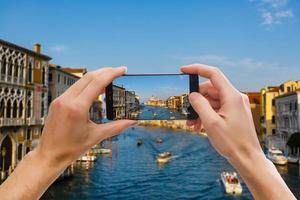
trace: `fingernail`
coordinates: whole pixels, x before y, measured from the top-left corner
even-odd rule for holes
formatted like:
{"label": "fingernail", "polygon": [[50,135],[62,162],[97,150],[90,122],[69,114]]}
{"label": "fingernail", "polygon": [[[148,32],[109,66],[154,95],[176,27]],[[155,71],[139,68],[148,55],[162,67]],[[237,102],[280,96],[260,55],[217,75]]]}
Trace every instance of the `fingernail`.
{"label": "fingernail", "polygon": [[126,74],[128,70],[127,66],[119,66],[124,69],[124,73]]}
{"label": "fingernail", "polygon": [[189,98],[190,102],[194,102],[197,98],[198,97],[198,93],[194,92],[192,92],[189,96]]}

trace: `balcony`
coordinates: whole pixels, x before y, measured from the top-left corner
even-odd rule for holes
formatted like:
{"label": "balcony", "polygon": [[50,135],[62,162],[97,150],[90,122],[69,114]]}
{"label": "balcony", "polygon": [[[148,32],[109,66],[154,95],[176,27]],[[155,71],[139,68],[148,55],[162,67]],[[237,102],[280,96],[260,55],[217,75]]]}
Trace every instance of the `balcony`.
{"label": "balcony", "polygon": [[43,120],[42,119],[28,118],[26,120],[26,124],[29,125],[42,125],[43,124]]}
{"label": "balcony", "polygon": [[24,119],[16,118],[17,119],[13,118],[14,119],[1,118],[0,121],[0,126],[20,126],[25,125],[25,121]]}

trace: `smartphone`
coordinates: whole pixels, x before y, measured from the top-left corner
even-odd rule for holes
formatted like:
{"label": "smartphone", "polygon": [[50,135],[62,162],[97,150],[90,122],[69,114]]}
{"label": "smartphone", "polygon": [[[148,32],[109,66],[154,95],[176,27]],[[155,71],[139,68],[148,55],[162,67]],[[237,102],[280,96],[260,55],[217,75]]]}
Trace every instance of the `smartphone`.
{"label": "smartphone", "polygon": [[188,98],[189,93],[194,92],[199,92],[198,75],[188,74],[126,74],[116,79],[106,87],[105,97],[106,105],[106,115],[109,120],[125,119],[140,120],[178,120],[197,119],[198,115],[193,109],[190,104]]}

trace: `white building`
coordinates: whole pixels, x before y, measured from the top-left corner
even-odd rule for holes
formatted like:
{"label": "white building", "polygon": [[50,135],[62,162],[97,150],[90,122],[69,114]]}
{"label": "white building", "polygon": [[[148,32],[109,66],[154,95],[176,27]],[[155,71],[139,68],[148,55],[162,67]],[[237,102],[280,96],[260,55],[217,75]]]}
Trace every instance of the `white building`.
{"label": "white building", "polygon": [[300,144],[300,141],[292,141],[299,137],[297,136],[296,138],[296,134],[300,134],[300,108],[299,110],[300,104],[300,91],[296,91],[294,92],[290,92],[279,96],[275,98],[276,114],[276,131],[283,140],[288,144],[289,148],[289,152],[292,154],[299,154],[299,149],[300,147],[295,144]]}
{"label": "white building", "polygon": [[11,43],[0,39],[0,168],[1,173],[0,182],[9,175],[26,153],[33,149],[37,144],[41,134],[48,108],[47,104],[48,80],[47,76],[48,72],[48,62],[51,58],[45,55],[41,54],[41,45],[39,44],[34,45],[34,51]]}

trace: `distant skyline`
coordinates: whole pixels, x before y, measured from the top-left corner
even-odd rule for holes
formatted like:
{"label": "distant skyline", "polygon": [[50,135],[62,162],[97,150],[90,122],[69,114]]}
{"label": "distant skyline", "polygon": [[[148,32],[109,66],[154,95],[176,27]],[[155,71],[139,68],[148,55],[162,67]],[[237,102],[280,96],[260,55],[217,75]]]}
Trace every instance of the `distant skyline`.
{"label": "distant skyline", "polygon": [[168,76],[123,76],[116,79],[112,84],[123,87],[128,91],[134,91],[140,98],[140,102],[144,102],[148,100],[153,96],[158,98],[164,100],[171,96],[177,96],[189,93],[189,75],[182,75],[178,76],[174,75],[170,75]]}
{"label": "distant skyline", "polygon": [[237,88],[243,91],[257,91],[267,85],[278,85],[285,81],[292,79],[300,80],[300,8],[300,0],[230,0],[226,1],[210,0],[190,0],[186,1],[176,0],[160,0],[142,1],[138,0],[90,1],[80,0],[76,1],[58,0],[47,1],[29,0],[25,1],[17,0],[2,0],[0,10],[0,38],[24,47],[32,49],[33,44],[37,42],[42,44],[42,53],[46,54],[53,58],[51,62],[63,66],[76,67],[85,66],[90,71],[101,67],[126,65],[129,69],[128,73],[178,73],[180,65],[195,63],[203,63],[220,67]]}

